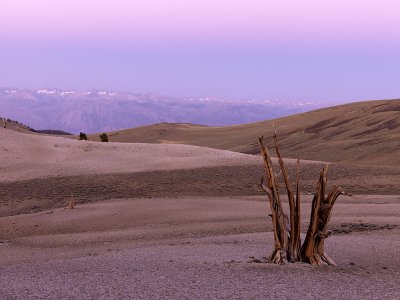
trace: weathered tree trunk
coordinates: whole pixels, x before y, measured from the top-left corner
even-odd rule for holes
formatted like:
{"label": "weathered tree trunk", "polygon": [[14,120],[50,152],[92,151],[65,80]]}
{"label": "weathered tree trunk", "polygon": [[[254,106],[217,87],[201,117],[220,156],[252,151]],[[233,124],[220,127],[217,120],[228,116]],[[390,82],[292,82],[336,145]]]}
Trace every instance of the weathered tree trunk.
{"label": "weathered tree trunk", "polygon": [[273,170],[271,158],[268,151],[267,147],[263,146],[262,138],[259,138],[259,142],[261,147],[262,154],[264,158],[264,163],[268,180],[267,181],[267,187],[262,183],[262,187],[267,194],[270,202],[271,214],[273,224],[274,232],[275,247],[273,252],[269,258],[271,262],[278,263],[285,263],[287,260],[288,240],[288,236],[287,231],[285,227],[285,215],[284,215],[279,196],[279,192],[275,174]]}
{"label": "weathered tree trunk", "polygon": [[343,190],[339,187],[334,187],[327,197],[325,197],[326,181],[327,181],[326,176],[328,166],[326,165],[321,173],[317,189],[317,193],[314,197],[312,204],[312,208],[309,226],[305,240],[301,250],[301,256],[303,261],[318,265],[328,264],[329,265],[335,265],[335,264],[324,251],[324,242],[326,238],[330,236],[331,232],[327,229],[327,225],[330,219],[333,206],[339,195],[344,194]]}
{"label": "weathered tree trunk", "polygon": [[294,215],[293,219],[294,223],[293,229],[294,227],[293,238],[293,256],[295,260],[296,261],[300,260],[301,240],[300,236],[301,230],[300,225],[300,161],[298,157],[297,162],[297,168],[296,189],[296,198],[294,211]]}
{"label": "weathered tree trunk", "polygon": [[300,230],[300,162],[297,158],[296,198],[294,195],[290,181],[278,145],[276,132],[274,126],[274,143],[275,149],[287,192],[290,212],[289,219],[284,213],[280,198],[277,177],[274,171],[271,158],[268,149],[263,142],[263,137],[259,138],[259,143],[264,162],[267,178],[267,185],[264,185],[262,178],[261,186],[269,198],[274,234],[275,245],[272,253],[269,257],[269,260],[274,263],[279,263],[304,261],[316,265],[335,265],[334,261],[324,252],[324,241],[331,233],[326,229],[330,219],[333,206],[338,196],[346,193],[339,187],[335,187],[326,198],[325,195],[326,185],[327,181],[326,176],[328,165],[324,166],[319,179],[316,193],[313,200],[309,226],[305,240],[301,247]]}

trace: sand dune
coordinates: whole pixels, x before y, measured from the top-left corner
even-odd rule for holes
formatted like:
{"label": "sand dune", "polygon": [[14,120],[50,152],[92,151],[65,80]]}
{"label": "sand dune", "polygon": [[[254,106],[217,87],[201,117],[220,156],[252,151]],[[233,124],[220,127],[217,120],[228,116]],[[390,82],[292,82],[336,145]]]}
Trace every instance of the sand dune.
{"label": "sand dune", "polygon": [[154,144],[130,143],[125,144],[119,143],[101,143],[73,140],[66,138],[25,134],[0,128],[0,181],[15,181],[50,176],[65,176],[108,173],[138,172],[160,170],[186,169],[210,166],[256,164],[261,160],[257,157],[228,151],[224,151],[208,148],[184,145],[158,145]]}

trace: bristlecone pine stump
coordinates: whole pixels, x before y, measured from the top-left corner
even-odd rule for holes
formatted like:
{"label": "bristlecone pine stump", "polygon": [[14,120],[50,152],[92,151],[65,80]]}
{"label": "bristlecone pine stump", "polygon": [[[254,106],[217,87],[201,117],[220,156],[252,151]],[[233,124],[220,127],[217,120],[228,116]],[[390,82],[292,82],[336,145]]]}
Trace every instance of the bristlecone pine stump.
{"label": "bristlecone pine stump", "polygon": [[276,131],[274,126],[274,145],[287,192],[290,212],[290,218],[287,217],[282,208],[279,192],[279,188],[277,180],[277,176],[273,168],[271,157],[267,148],[263,142],[263,137],[259,137],[259,143],[264,162],[266,172],[267,184],[264,184],[264,179],[261,180],[261,186],[268,196],[272,213],[271,215],[272,219],[275,243],[273,252],[269,257],[270,262],[281,264],[288,262],[305,262],[314,265],[336,265],[332,259],[324,252],[324,241],[330,234],[327,225],[330,219],[333,206],[337,198],[342,194],[346,194],[341,187],[333,187],[332,191],[325,197],[327,179],[326,176],[328,165],[324,166],[319,178],[316,193],[312,202],[312,207],[309,227],[303,244],[301,246],[300,231],[300,204],[299,179],[300,167],[299,158],[297,161],[296,195],[294,194],[292,188],[278,145]]}

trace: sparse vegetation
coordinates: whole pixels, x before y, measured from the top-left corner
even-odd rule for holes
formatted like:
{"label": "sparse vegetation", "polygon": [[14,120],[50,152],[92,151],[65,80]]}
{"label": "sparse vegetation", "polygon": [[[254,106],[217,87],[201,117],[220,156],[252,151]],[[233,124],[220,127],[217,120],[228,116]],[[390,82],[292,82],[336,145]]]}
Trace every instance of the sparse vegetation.
{"label": "sparse vegetation", "polygon": [[82,132],[80,132],[79,139],[80,140],[87,140],[87,136],[86,133]]}
{"label": "sparse vegetation", "polygon": [[101,142],[108,142],[109,140],[108,139],[108,135],[105,133],[103,133],[99,135]]}
{"label": "sparse vegetation", "polygon": [[21,133],[22,129],[27,130],[32,132],[43,133],[47,133],[42,130],[36,130],[27,125],[25,125],[15,120],[13,120],[9,118],[0,118],[1,119],[3,128],[6,128],[13,124],[15,125],[17,131]]}
{"label": "sparse vegetation", "polygon": [[310,221],[306,237],[302,246],[300,236],[300,196],[299,185],[300,163],[298,158],[297,163],[296,195],[294,195],[278,145],[276,132],[274,127],[274,144],[280,167],[284,180],[289,202],[290,213],[289,219],[283,210],[279,193],[279,188],[277,180],[278,175],[274,172],[271,157],[267,148],[263,142],[263,137],[259,138],[259,143],[264,162],[267,178],[267,185],[264,184],[264,180],[261,181],[261,186],[268,196],[272,213],[271,215],[273,225],[275,245],[272,253],[269,257],[269,260],[274,263],[297,262],[301,261],[316,265],[335,265],[334,261],[324,252],[324,240],[332,234],[327,228],[330,219],[333,206],[339,195],[346,194],[341,187],[334,187],[329,194],[325,196],[327,181],[326,175],[328,168],[327,164],[324,166],[319,179],[316,193],[312,202],[312,207]]}

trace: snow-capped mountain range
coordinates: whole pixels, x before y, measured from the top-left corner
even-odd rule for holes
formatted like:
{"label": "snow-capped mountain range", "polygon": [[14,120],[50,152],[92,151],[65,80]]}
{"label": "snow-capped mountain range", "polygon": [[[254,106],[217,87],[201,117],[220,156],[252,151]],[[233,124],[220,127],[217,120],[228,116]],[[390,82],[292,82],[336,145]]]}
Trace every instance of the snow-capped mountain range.
{"label": "snow-capped mountain range", "polygon": [[10,118],[28,125],[36,129],[58,129],[73,133],[85,132],[90,133],[116,130],[163,122],[180,123],[190,123],[206,125],[230,125],[254,122],[307,111],[329,105],[329,103],[300,102],[274,99],[270,100],[239,99],[235,100],[210,97],[188,98],[180,98],[147,93],[143,94],[124,92],[116,92],[101,90],[82,91],[53,89],[40,89],[32,90],[28,89],[0,88],[0,117]]}

